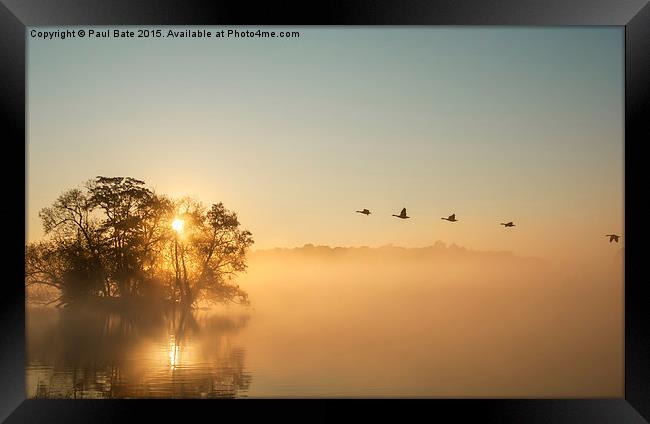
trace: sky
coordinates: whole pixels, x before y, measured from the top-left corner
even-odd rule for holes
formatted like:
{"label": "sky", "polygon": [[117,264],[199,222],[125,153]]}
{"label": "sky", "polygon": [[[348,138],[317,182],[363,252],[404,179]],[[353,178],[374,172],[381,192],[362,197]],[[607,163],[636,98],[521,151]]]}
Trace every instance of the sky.
{"label": "sky", "polygon": [[[624,31],[620,27],[290,27],[301,35],[291,39],[33,39],[28,36],[27,241],[35,241],[44,236],[37,212],[52,203],[62,192],[96,176],[131,176],[146,181],[154,190],[174,196],[192,195],[208,204],[222,201],[254,235],[256,248],[289,247],[310,243],[337,246],[428,246],[439,240],[479,250],[507,250],[523,256],[601,258],[621,247],[609,244],[603,234],[624,233],[624,164],[623,121]],[[405,206],[411,220],[393,218]],[[452,223],[439,219],[454,212],[460,222]],[[373,211],[369,217],[353,212],[364,207]],[[517,227],[506,229],[498,223],[514,221]]]}

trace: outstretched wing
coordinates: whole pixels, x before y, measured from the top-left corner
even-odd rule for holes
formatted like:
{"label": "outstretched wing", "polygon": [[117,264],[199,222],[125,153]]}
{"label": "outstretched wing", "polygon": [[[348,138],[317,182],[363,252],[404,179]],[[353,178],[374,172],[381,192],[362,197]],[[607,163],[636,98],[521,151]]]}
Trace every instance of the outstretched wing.
{"label": "outstretched wing", "polygon": [[455,218],[455,214],[453,214],[449,216],[449,219],[454,220]]}
{"label": "outstretched wing", "polygon": [[400,215],[401,215],[405,216],[407,212],[406,213],[406,208],[403,208],[401,211]]}

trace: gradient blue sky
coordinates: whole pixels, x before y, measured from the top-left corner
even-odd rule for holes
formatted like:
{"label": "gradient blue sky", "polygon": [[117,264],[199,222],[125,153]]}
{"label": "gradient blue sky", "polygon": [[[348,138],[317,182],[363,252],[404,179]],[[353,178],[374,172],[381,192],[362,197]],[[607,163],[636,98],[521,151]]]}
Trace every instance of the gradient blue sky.
{"label": "gradient blue sky", "polygon": [[[299,39],[82,39],[48,40],[28,39],[27,238],[33,241],[43,236],[37,211],[53,202],[61,192],[97,175],[127,175],[143,179],[158,191],[174,195],[192,194],[207,203],[221,201],[238,212],[242,223],[254,233],[257,248],[305,244],[424,246],[439,240],[484,250],[510,250],[523,255],[600,255],[612,251],[602,234],[623,231],[623,27],[530,28],[470,27],[292,27],[301,31]],[[402,221],[389,216],[406,206],[413,219]],[[453,225],[439,218],[455,212],[461,221]],[[364,206],[375,212],[369,218],[353,212]],[[519,227],[506,231],[498,223],[513,220]]]}

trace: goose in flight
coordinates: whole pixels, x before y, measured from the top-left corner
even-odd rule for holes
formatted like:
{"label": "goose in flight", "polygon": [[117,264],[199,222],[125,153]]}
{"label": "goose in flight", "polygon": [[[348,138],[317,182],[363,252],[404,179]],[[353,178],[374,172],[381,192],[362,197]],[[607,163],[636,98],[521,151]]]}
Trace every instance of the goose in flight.
{"label": "goose in flight", "polygon": [[444,218],[444,217],[440,219],[451,221],[449,222],[454,222],[458,221],[455,216],[455,214],[451,214],[453,215],[448,216],[450,217]]}
{"label": "goose in flight", "polygon": [[621,236],[620,235],[612,234],[608,234],[604,236],[607,237],[609,237],[609,243],[614,242],[618,243]]}
{"label": "goose in flight", "polygon": [[391,216],[397,217],[401,219],[407,219],[411,217],[407,216],[406,208],[403,208],[401,211],[400,215],[396,215],[394,214]]}
{"label": "goose in flight", "polygon": [[511,221],[507,223],[502,223],[499,225],[503,225],[505,227],[513,227],[516,225]]}
{"label": "goose in flight", "polygon": [[358,210],[355,212],[360,213],[366,215],[366,216],[371,214],[371,210],[370,212],[368,209],[364,209],[362,210]]}

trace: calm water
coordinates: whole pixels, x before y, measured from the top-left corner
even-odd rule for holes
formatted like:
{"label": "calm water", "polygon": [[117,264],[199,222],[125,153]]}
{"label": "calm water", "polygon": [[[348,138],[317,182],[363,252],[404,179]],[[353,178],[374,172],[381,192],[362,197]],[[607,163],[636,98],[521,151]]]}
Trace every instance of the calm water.
{"label": "calm water", "polygon": [[97,314],[90,311],[58,311],[50,309],[31,309],[28,316],[29,340],[29,365],[27,370],[28,394],[34,397],[71,398],[186,397],[233,397],[245,395],[252,378],[245,368],[245,349],[232,340],[248,323],[247,315],[231,316],[203,313],[183,314],[170,312],[152,316],[138,315]]}
{"label": "calm water", "polygon": [[263,257],[255,259],[240,285],[251,293],[251,308],[220,308],[189,313],[132,313],[125,315],[28,308],[27,397],[74,398],[102,398],[335,397],[567,397],[622,397],[623,371],[622,275],[618,272],[588,274],[582,271],[555,273],[534,265],[507,262],[424,265],[417,261],[368,263],[355,260],[294,260]]}

